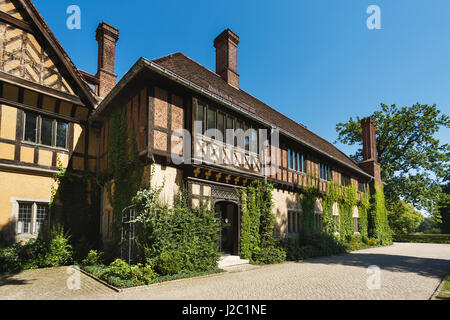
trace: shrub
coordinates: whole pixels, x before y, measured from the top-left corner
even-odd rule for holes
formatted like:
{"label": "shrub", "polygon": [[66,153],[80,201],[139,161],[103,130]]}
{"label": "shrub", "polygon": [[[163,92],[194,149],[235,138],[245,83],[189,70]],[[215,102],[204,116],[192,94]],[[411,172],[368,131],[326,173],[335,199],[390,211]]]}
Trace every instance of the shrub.
{"label": "shrub", "polygon": [[181,252],[177,250],[167,251],[161,252],[156,264],[156,268],[158,273],[164,275],[173,275],[181,272],[186,266],[185,258]]}
{"label": "shrub", "polygon": [[38,257],[40,267],[54,267],[67,265],[73,262],[73,250],[71,245],[69,245],[70,236],[64,232],[63,228],[59,226],[55,226],[41,233],[42,235],[38,241],[41,247],[40,246]]}
{"label": "shrub", "polygon": [[377,239],[373,238],[370,238],[367,240],[367,244],[370,246],[377,246],[378,244],[378,243]]}
{"label": "shrub", "polygon": [[127,287],[132,286],[145,285],[150,284],[152,280],[156,275],[152,267],[148,265],[144,265],[140,264],[132,266],[120,259],[117,259],[101,271],[98,276],[102,279],[110,283],[119,287]]}
{"label": "shrub", "polygon": [[87,266],[100,265],[104,263],[104,254],[95,250],[90,250],[90,251],[86,257],[82,262],[82,265]]}
{"label": "shrub", "polygon": [[155,190],[145,190],[139,191],[133,201],[137,213],[136,226],[137,234],[136,241],[138,252],[138,260],[152,265],[162,275],[171,275],[183,271],[205,271],[215,269],[220,255],[218,251],[219,223],[215,216],[215,212],[207,209],[206,203],[192,210],[187,206],[187,194],[184,190],[177,196],[174,207],[170,208],[158,201],[160,189]]}
{"label": "shrub", "polygon": [[286,259],[286,251],[280,247],[276,246],[270,246],[272,247],[268,247],[258,248],[254,253],[254,263],[259,264],[275,264],[284,262]]}
{"label": "shrub", "polygon": [[7,248],[1,249],[0,250],[0,272],[11,272],[20,271],[22,268],[22,264],[19,257],[18,250],[17,250],[15,245],[12,246]]}

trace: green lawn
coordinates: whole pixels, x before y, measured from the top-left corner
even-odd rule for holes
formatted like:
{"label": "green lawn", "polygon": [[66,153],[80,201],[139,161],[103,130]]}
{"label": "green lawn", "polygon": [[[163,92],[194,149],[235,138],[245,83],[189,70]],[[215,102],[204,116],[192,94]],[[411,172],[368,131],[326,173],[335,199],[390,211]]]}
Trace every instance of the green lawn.
{"label": "green lawn", "polygon": [[450,235],[442,234],[409,234],[407,235],[398,235],[394,236],[394,241],[397,242],[401,242],[422,243],[435,243],[450,244]]}
{"label": "green lawn", "polygon": [[447,276],[446,280],[443,287],[442,287],[441,291],[437,297],[436,296],[436,300],[450,300],[450,276]]}

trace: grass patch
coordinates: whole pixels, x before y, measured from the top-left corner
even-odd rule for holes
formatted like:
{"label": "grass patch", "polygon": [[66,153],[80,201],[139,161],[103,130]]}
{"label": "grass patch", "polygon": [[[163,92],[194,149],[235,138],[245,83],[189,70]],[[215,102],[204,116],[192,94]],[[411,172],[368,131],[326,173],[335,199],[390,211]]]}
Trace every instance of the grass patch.
{"label": "grass patch", "polygon": [[446,234],[410,234],[408,235],[400,235],[394,236],[394,241],[397,242],[420,243],[433,243],[446,244],[450,244],[450,235]]}
{"label": "grass patch", "polygon": [[[95,265],[91,266],[81,266],[82,269],[87,272],[106,282],[114,287],[123,289],[127,288],[136,287],[144,284],[136,279],[125,280],[118,277],[112,276],[106,278],[102,278],[102,275],[107,267],[108,266],[102,265]],[[194,271],[190,272],[185,271],[174,275],[170,275],[162,276],[158,275],[154,278],[151,281],[148,285],[170,281],[178,280],[182,279],[198,277],[225,272],[224,270],[218,268],[207,271],[199,272]]]}
{"label": "grass patch", "polygon": [[439,294],[436,298],[436,300],[450,300],[450,276],[447,276],[447,277],[443,286]]}

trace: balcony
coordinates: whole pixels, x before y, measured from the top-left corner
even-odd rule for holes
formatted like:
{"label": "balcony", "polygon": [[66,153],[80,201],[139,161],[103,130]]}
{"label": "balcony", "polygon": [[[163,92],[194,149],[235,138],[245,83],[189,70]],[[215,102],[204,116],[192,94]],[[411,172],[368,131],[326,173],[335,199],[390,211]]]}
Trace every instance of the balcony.
{"label": "balcony", "polygon": [[251,152],[243,149],[208,137],[197,133],[194,138],[194,145],[193,160],[194,164],[202,164],[211,165],[234,171],[245,172],[255,175],[264,176],[263,164],[258,153]]}

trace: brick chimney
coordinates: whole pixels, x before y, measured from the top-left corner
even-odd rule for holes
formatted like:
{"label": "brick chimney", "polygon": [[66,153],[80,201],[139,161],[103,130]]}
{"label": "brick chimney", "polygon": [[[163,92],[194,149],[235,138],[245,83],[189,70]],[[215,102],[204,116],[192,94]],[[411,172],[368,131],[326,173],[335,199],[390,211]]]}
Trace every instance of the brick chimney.
{"label": "brick chimney", "polygon": [[214,41],[214,46],[216,49],[216,73],[222,77],[229,84],[234,87],[239,89],[239,76],[237,73],[237,49],[239,42],[239,37],[229,29],[225,29]]}
{"label": "brick chimney", "polygon": [[359,165],[364,171],[371,175],[375,178],[375,183],[380,187],[382,187],[381,172],[380,166],[377,160],[376,135],[376,124],[373,118],[369,117],[361,120],[362,133],[363,145],[363,161]]}
{"label": "brick chimney", "polygon": [[99,24],[96,33],[96,39],[98,43],[98,69],[96,77],[98,78],[99,82],[98,95],[103,98],[107,96],[109,92],[116,86],[117,76],[115,73],[115,52],[116,44],[119,38],[119,31],[114,27],[104,22]]}

